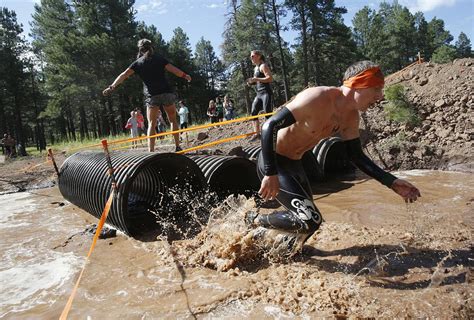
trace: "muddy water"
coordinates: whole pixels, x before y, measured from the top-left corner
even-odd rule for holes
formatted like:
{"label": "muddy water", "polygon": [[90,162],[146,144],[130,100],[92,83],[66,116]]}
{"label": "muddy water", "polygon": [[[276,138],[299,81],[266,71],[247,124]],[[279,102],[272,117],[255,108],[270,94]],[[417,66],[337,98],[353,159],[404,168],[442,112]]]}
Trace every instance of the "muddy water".
{"label": "muddy water", "polygon": [[[84,275],[70,314],[70,319],[216,319],[263,319],[371,317],[384,318],[473,318],[473,281],[474,175],[462,173],[429,171],[398,172],[420,188],[423,196],[418,203],[407,205],[390,190],[371,180],[360,180],[317,185],[314,198],[326,221],[315,235],[309,239],[302,253],[287,261],[270,254],[253,241],[241,220],[246,209],[253,207],[253,201],[241,198],[228,200],[211,213],[211,222],[196,238],[169,243],[165,241],[142,242],[119,234],[116,238],[99,241]],[[0,317],[8,319],[53,319],[59,316],[67,300],[91,242],[92,235],[83,231],[88,224],[96,222],[94,218],[64,201],[56,188],[0,196],[0,253],[2,260],[0,267]]]}

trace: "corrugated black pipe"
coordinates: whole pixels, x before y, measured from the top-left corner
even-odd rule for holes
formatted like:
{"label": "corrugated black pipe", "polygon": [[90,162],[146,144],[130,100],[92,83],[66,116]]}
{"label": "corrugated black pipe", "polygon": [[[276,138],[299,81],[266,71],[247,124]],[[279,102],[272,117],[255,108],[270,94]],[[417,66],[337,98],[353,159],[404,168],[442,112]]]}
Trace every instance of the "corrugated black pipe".
{"label": "corrugated black pipe", "polygon": [[[192,197],[200,197],[207,187],[205,178],[199,167],[186,156],[172,153],[124,152],[111,152],[112,164],[115,170],[114,174],[118,185],[118,191],[114,200],[106,222],[114,226],[128,235],[134,236],[161,227],[157,222],[157,216],[166,215],[172,218],[178,218],[187,212],[186,203],[190,203]],[[66,159],[60,170],[59,181],[59,189],[64,198],[96,217],[100,218],[107,199],[111,191],[111,179],[107,172],[107,167],[104,152],[84,151],[75,154]]]}
{"label": "corrugated black pipe", "polygon": [[251,160],[256,161],[261,150],[261,146],[259,144],[258,146],[254,146],[246,147],[242,149],[246,154],[246,157]]}
{"label": "corrugated black pipe", "polygon": [[258,191],[260,184],[256,171],[256,163],[242,157],[226,156],[193,155],[195,156],[188,156],[200,167],[206,179],[209,186],[209,190],[216,193],[219,199],[223,199],[230,195],[235,195],[240,194],[248,196],[252,196]]}
{"label": "corrugated black pipe", "polygon": [[341,174],[350,172],[354,170],[354,168],[349,159],[346,152],[344,144],[342,139],[338,137],[330,137],[321,140],[313,149],[312,151],[321,169],[321,172],[325,175],[321,178],[326,178],[328,175],[336,173]]}

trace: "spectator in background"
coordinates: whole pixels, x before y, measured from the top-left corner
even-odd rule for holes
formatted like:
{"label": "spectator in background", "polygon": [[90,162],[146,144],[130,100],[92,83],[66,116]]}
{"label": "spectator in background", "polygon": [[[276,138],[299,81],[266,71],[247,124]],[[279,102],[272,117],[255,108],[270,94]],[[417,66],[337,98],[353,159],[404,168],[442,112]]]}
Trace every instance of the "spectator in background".
{"label": "spectator in background", "polygon": [[[141,137],[143,134],[146,135],[145,124],[144,117],[140,109],[140,108],[136,107],[135,110],[137,113],[138,131],[138,137]],[[143,140],[140,140],[140,143],[142,147],[143,145]]]}
{"label": "spectator in background", "polygon": [[217,121],[217,114],[216,105],[213,99],[209,101],[209,106],[207,110],[207,115],[209,118],[211,123],[216,123]]}
{"label": "spectator in background", "polygon": [[2,150],[2,154],[6,155],[6,147],[5,142],[7,138],[7,134],[5,133],[1,141]]}
{"label": "spectator in background", "polygon": [[[158,115],[157,120],[157,127],[156,131],[157,133],[161,133],[166,132],[166,123],[163,117],[161,111]],[[159,139],[161,140],[160,143],[162,143],[163,142],[164,136],[160,136]]]}
{"label": "spectator in background", "polygon": [[3,138],[2,140],[2,144],[4,148],[6,159],[11,158],[16,156],[16,151],[15,147],[16,143],[15,139],[10,135],[6,133],[5,133]]}
{"label": "spectator in background", "polygon": [[[180,129],[183,129],[188,128],[189,116],[189,109],[185,106],[183,100],[179,101],[179,107],[178,114],[180,118]],[[189,143],[188,137],[188,133],[186,132],[185,131],[186,141],[187,146]]]}
{"label": "spectator in background", "polygon": [[[125,126],[126,129],[130,129],[131,135],[132,138],[136,138],[138,137],[138,133],[139,127],[137,117],[137,112],[135,111],[131,111],[130,115],[132,116],[127,120],[127,122]],[[137,141],[135,140],[133,141],[132,142],[132,149],[136,149],[137,147]]]}
{"label": "spectator in background", "polygon": [[226,120],[232,120],[234,117],[234,107],[232,102],[228,96],[229,95],[225,95],[224,98],[223,106],[224,108],[224,116]]}
{"label": "spectator in background", "polygon": [[138,134],[139,138],[142,134],[145,134],[145,124],[144,117],[140,109],[136,107],[134,111],[137,113],[136,119],[137,117],[138,127]]}
{"label": "spectator in background", "polygon": [[223,104],[220,97],[216,97],[216,108],[217,118],[217,122],[219,122],[223,121],[224,115],[224,111]]}

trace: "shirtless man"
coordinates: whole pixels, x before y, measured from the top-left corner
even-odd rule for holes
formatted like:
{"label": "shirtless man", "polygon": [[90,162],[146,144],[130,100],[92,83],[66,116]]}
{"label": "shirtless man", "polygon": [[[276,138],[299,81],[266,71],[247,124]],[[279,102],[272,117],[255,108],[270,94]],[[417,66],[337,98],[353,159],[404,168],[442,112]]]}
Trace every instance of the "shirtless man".
{"label": "shirtless man", "polygon": [[373,104],[383,98],[384,77],[379,67],[371,61],[360,61],[347,68],[342,87],[312,87],[301,92],[290,102],[264,123],[262,130],[262,150],[259,156],[257,170],[261,183],[259,193],[264,200],[275,199],[285,207],[285,211],[274,212],[268,215],[259,215],[253,211],[246,214],[246,222],[251,225],[264,227],[264,229],[279,229],[293,234],[303,243],[318,229],[322,221],[322,216],[314,204],[310,184],[302,166],[301,159],[304,153],[312,148],[322,139],[337,133],[342,137],[349,157],[354,165],[370,176],[400,195],[407,202],[414,202],[421,196],[419,190],[407,181],[398,178],[380,168],[363,153],[359,136],[359,112],[364,112]]}

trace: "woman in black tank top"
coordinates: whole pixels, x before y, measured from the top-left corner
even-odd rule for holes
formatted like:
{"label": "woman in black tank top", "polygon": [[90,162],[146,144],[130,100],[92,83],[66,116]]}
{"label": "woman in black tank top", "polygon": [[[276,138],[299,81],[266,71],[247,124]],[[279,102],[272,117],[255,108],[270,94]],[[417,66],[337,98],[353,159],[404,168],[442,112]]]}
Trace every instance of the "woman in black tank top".
{"label": "woman in black tank top", "polygon": [[[268,65],[265,61],[265,57],[261,52],[257,50],[253,50],[250,55],[251,61],[255,65],[254,74],[252,78],[247,79],[247,84],[249,85],[256,84],[256,90],[257,94],[253,101],[251,115],[253,116],[258,114],[262,110],[266,113],[272,112],[272,93],[270,84],[273,80],[272,76],[271,71]],[[251,139],[254,140],[260,139],[260,128],[259,119],[254,120],[255,130],[258,133]]]}

